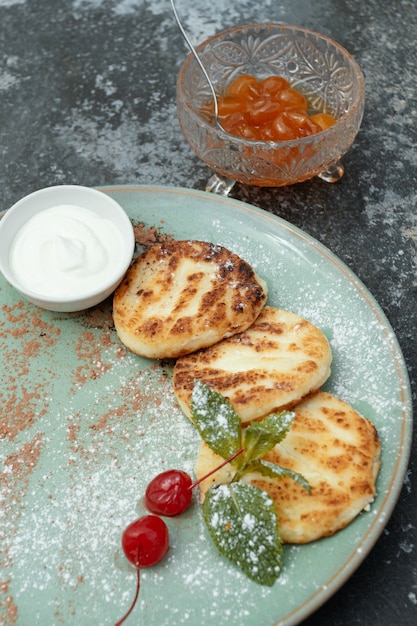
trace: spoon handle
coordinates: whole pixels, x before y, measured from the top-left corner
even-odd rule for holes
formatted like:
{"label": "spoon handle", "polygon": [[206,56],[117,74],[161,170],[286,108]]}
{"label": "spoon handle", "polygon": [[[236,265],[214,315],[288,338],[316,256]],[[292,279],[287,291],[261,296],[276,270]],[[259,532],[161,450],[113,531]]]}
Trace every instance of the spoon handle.
{"label": "spoon handle", "polygon": [[209,75],[200,58],[195,48],[191,42],[182,24],[177,11],[174,0],[170,0],[174,16],[179,29],[183,37],[195,58],[203,73],[211,90],[214,103],[214,120],[216,124],[223,132],[227,132],[222,126],[218,118],[218,105],[216,93],[212,82]]}

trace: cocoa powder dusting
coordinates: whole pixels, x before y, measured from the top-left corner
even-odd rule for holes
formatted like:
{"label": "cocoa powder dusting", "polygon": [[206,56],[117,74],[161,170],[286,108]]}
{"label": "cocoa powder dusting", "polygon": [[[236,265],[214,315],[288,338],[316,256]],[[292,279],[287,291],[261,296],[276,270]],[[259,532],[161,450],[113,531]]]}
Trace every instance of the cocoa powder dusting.
{"label": "cocoa powder dusting", "polygon": [[18,610],[13,600],[13,597],[9,593],[9,588],[10,580],[0,583],[0,607],[4,607],[4,614],[0,618],[0,624],[10,626],[12,626],[17,623],[18,615]]}
{"label": "cocoa powder dusting", "polygon": [[164,233],[158,228],[154,226],[147,227],[143,222],[137,224],[133,224],[134,235],[136,244],[142,247],[146,250],[156,244],[165,242],[166,241],[173,240],[173,236]]}
{"label": "cocoa powder dusting", "polygon": [[96,334],[89,329],[80,333],[75,349],[75,353],[78,359],[82,364],[77,367],[74,371],[74,382],[78,390],[88,379],[94,380],[104,375],[112,367],[111,363],[105,362],[102,357],[102,350],[114,344],[114,340],[111,338],[110,333],[106,330],[98,339]]}
{"label": "cocoa powder dusting", "polygon": [[[22,445],[17,451],[6,456],[3,466],[1,507],[3,512],[2,523],[3,528],[7,533],[9,540],[16,534],[16,529],[24,507],[23,503],[29,487],[31,476],[37,465],[45,442],[42,434],[37,434],[31,441]],[[5,610],[0,617],[0,624],[6,624],[11,626],[16,623],[18,616],[18,610],[9,589],[11,580],[7,580],[0,585],[0,606]],[[1,554],[0,568],[4,571],[13,565],[13,560],[8,549]]]}
{"label": "cocoa powder dusting", "polygon": [[49,404],[48,393],[54,374],[46,369],[33,375],[31,370],[32,366],[36,367],[36,361],[41,353],[45,359],[52,355],[60,335],[60,329],[52,323],[42,319],[32,306],[19,300],[15,305],[2,305],[1,310],[0,337],[0,348],[4,361],[3,370],[1,374],[0,397],[0,437],[6,439],[13,440],[18,433],[29,428],[47,412]]}

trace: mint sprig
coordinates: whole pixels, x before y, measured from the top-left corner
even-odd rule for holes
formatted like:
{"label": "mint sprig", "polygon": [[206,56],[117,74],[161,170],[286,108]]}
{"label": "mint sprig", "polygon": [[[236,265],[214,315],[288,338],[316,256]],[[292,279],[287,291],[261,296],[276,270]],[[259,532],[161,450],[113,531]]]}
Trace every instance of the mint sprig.
{"label": "mint sprig", "polygon": [[288,411],[284,411],[277,414],[270,414],[260,422],[253,422],[244,430],[244,447],[248,458],[258,458],[262,457],[285,438],[292,423],[294,418],[294,413]]}
{"label": "mint sprig", "polygon": [[227,398],[197,380],[194,385],[191,402],[191,417],[202,438],[215,453],[227,460],[233,457],[230,462],[236,470],[230,483],[226,485],[214,485],[206,492],[203,508],[205,522],[212,538],[221,553],[246,573],[248,577],[260,584],[272,585],[282,570],[282,542],[279,532],[278,520],[273,501],[266,492],[252,485],[239,482],[245,474],[253,471],[272,478],[290,477],[310,493],[310,485],[303,476],[298,473],[267,461],[262,458],[287,435],[295,416],[294,412],[284,411],[270,415],[258,422],[253,422],[243,429],[240,418]]}
{"label": "mint sprig", "polygon": [[240,418],[234,410],[230,402],[225,399],[221,394],[213,390],[199,381],[196,381],[193,390],[191,407],[192,419],[202,438],[214,452],[225,459],[227,459],[232,456],[242,448],[242,441],[241,422]]}
{"label": "mint sprig", "polygon": [[206,495],[203,506],[203,515],[208,529],[213,541],[221,553],[225,555],[250,578],[260,584],[271,586],[280,574],[282,567],[282,543],[279,536],[277,525],[277,518],[273,502],[267,493],[249,484],[237,482],[226,485],[220,485],[210,488]]}

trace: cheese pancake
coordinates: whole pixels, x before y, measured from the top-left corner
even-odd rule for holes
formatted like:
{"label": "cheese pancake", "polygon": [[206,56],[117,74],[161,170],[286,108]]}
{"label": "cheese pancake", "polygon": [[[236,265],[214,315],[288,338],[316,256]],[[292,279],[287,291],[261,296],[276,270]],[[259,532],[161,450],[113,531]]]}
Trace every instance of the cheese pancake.
{"label": "cheese pancake", "polygon": [[195,380],[197,379],[227,397],[244,423],[281,409],[291,407],[308,394],[318,390],[329,377],[332,357],[330,345],[324,334],[310,322],[291,312],[266,305],[249,329],[208,348],[178,359],[174,368],[173,384],[175,394],[184,413],[191,418],[191,395]]}
{"label": "cheese pancake", "polygon": [[168,241],[154,246],[139,256],[129,269],[124,279],[115,292],[113,303],[113,317],[117,333],[121,341],[132,351],[142,356],[152,358],[173,358],[213,344],[250,326],[259,314],[267,299],[267,287],[265,282],[257,276],[248,263],[224,247],[200,241],[185,240],[181,241]]}
{"label": "cheese pancake", "polygon": [[[312,488],[310,496],[298,483],[289,478],[268,478],[256,473],[247,474],[241,479],[266,491],[274,501],[278,515],[281,538],[288,543],[305,543],[333,534],[347,525],[372,502],[375,496],[375,484],[380,465],[380,443],[376,429],[370,421],[359,414],[347,403],[328,393],[318,392],[294,408],[296,416],[285,439],[263,458],[269,461],[302,474]],[[206,444],[202,444],[195,470],[197,479],[205,475],[224,460],[212,452]],[[234,468],[229,464],[200,484],[201,498],[212,484],[232,481]]]}

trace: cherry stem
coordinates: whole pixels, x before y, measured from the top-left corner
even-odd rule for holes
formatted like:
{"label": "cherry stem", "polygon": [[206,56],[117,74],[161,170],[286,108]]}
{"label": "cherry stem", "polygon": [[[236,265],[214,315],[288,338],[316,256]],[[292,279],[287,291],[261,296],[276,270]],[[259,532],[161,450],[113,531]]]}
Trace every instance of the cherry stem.
{"label": "cherry stem", "polygon": [[202,477],[200,478],[189,486],[189,489],[192,489],[208,478],[213,474],[219,470],[232,461],[243,452],[244,452],[244,448],[242,447],[236,452],[221,464]]}
{"label": "cherry stem", "polygon": [[120,626],[129,616],[133,610],[137,601],[139,595],[140,587],[140,568],[138,565],[136,568],[137,573],[136,590],[134,598],[129,609],[125,615],[114,625],[116,626]]}

